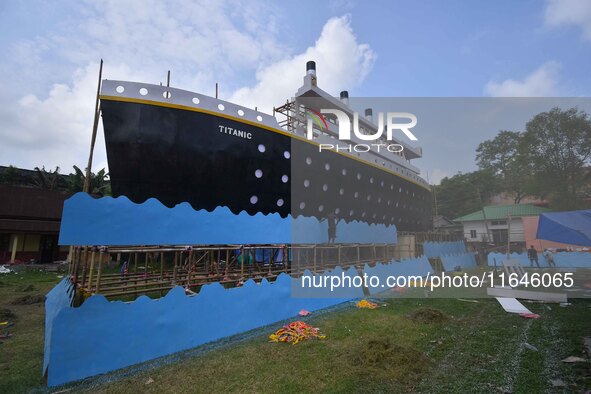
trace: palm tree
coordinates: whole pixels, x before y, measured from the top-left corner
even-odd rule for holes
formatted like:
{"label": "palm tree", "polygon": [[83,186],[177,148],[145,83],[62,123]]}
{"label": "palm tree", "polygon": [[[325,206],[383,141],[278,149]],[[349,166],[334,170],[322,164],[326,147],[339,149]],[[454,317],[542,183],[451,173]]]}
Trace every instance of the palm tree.
{"label": "palm tree", "polygon": [[0,183],[5,184],[12,184],[18,181],[18,176],[17,167],[16,167],[12,165],[7,166],[4,170],[0,170]]}
{"label": "palm tree", "polygon": [[[108,179],[108,174],[104,168],[96,173],[91,173],[90,186],[90,192],[89,194],[97,196],[104,196],[111,195],[110,181]],[[72,192],[79,192],[83,191],[85,180],[85,174],[78,166],[74,165],[73,167],[75,172],[69,175],[69,190]]]}
{"label": "palm tree", "polygon": [[40,170],[39,167],[35,167],[35,175],[32,180],[32,184],[37,187],[42,189],[51,190],[57,190],[58,186],[59,186],[60,174],[59,175],[60,168],[56,167],[54,171],[47,171],[44,166]]}

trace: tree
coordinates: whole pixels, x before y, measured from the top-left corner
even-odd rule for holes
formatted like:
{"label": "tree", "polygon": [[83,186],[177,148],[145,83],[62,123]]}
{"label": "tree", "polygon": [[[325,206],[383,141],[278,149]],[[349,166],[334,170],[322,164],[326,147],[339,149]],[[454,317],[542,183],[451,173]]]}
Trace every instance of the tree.
{"label": "tree", "polygon": [[499,192],[501,188],[498,178],[491,170],[482,170],[468,173],[459,173],[451,177],[444,178],[439,185],[434,186],[437,199],[438,213],[452,219],[477,211],[483,208],[485,201]]}
{"label": "tree", "polygon": [[7,166],[4,170],[0,172],[0,183],[5,184],[11,184],[15,183],[18,179],[18,176],[17,167],[16,167],[12,165]]}
{"label": "tree", "polygon": [[[90,195],[105,196],[111,194],[110,183],[108,179],[108,174],[103,167],[98,173],[91,173],[90,186]],[[73,167],[75,172],[69,175],[69,190],[72,192],[79,192],[83,191],[85,176],[84,172],[78,167],[74,165]]]}
{"label": "tree", "polygon": [[534,186],[540,195],[547,194],[551,200],[553,207],[560,209],[574,209],[581,208],[583,196],[580,192],[588,190],[588,169],[591,159],[591,121],[586,113],[575,108],[564,110],[553,108],[552,110],[538,114],[526,124],[526,130],[523,134],[521,150],[535,169],[535,182]]}
{"label": "tree", "polygon": [[51,190],[57,190],[59,185],[60,177],[60,173],[59,175],[60,168],[56,167],[54,171],[47,171],[43,165],[42,170],[38,167],[34,167],[35,174],[32,180],[32,184],[37,187],[42,189]]}
{"label": "tree", "polygon": [[532,172],[531,166],[523,152],[522,135],[518,132],[504,130],[499,132],[494,139],[485,141],[478,145],[476,158],[478,166],[482,170],[488,170],[501,177],[503,190],[512,194],[514,199],[514,203],[518,204],[526,195]]}

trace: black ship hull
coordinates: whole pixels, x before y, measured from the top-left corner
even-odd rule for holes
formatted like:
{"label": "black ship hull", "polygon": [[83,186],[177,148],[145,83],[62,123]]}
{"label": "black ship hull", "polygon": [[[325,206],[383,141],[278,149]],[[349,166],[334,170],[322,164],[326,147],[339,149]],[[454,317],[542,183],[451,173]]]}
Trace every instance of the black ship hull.
{"label": "black ship hull", "polygon": [[425,187],[406,178],[375,165],[357,160],[345,154],[317,150],[318,146],[281,130],[273,129],[228,116],[201,110],[190,110],[161,105],[102,98],[101,106],[112,191],[114,196],[126,196],[137,204],[154,197],[168,207],[187,201],[196,209],[212,210],[219,206],[228,206],[235,214],[243,210],[251,214],[261,212],[265,214],[278,212],[283,218],[289,214],[322,217],[331,213],[346,221],[356,220],[371,223],[395,224],[399,231],[423,231],[431,229],[431,192]]}

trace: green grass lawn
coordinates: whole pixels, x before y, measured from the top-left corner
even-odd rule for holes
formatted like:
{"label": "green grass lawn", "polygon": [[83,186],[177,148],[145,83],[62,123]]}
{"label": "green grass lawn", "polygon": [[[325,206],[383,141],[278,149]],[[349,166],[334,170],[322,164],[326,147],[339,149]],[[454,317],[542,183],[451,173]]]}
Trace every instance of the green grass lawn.
{"label": "green grass lawn", "polygon": [[[43,384],[41,374],[43,358],[44,321],[45,317],[43,301],[29,304],[12,305],[22,297],[30,296],[32,297],[44,295],[61,280],[57,277],[64,274],[38,272],[14,273],[0,275],[0,321],[11,321],[15,324],[8,328],[0,325],[0,333],[4,334],[8,331],[13,334],[12,338],[4,340],[0,347],[0,393],[15,393],[26,392]],[[9,317],[11,313],[15,317]]]}
{"label": "green grass lawn", "polygon": [[[185,356],[173,364],[152,366],[126,377],[94,380],[65,387],[72,392],[124,393],[165,392],[406,392],[487,392],[492,393],[583,392],[591,387],[590,363],[567,364],[560,361],[570,355],[583,357],[582,338],[591,334],[591,300],[572,300],[573,305],[564,308],[554,304],[523,303],[542,318],[529,320],[505,312],[495,300],[479,300],[478,304],[452,299],[387,299],[384,307],[374,310],[357,309],[352,305],[332,312],[313,315],[307,320],[328,336],[325,340],[309,340],[296,345],[268,342],[267,336],[280,326],[260,329],[253,338],[214,349],[199,355]],[[1,278],[0,296],[1,308],[12,308],[17,314],[16,326],[12,327],[15,337],[0,346],[0,392],[23,392],[43,389],[40,373],[42,364],[43,310],[39,305],[16,306],[7,305],[11,300],[28,293],[19,290],[30,281],[38,290],[47,289],[58,280],[55,274],[35,274],[25,274],[21,281],[16,274],[8,280]],[[422,322],[411,319],[411,315],[424,310],[439,311],[443,316],[442,321]],[[567,387],[552,387],[552,379],[561,379]],[[525,342],[537,347],[537,352],[524,347]]]}

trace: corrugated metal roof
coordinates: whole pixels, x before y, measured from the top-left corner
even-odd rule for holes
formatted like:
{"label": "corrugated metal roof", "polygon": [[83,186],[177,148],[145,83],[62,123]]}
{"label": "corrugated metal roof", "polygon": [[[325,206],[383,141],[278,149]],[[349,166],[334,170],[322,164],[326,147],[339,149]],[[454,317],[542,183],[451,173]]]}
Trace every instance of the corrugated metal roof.
{"label": "corrugated metal roof", "polygon": [[462,222],[471,221],[494,220],[506,220],[509,214],[513,217],[532,216],[536,216],[542,213],[551,211],[550,209],[533,205],[534,204],[517,204],[513,205],[506,205],[486,206],[481,210],[469,214],[455,219],[453,220]]}

